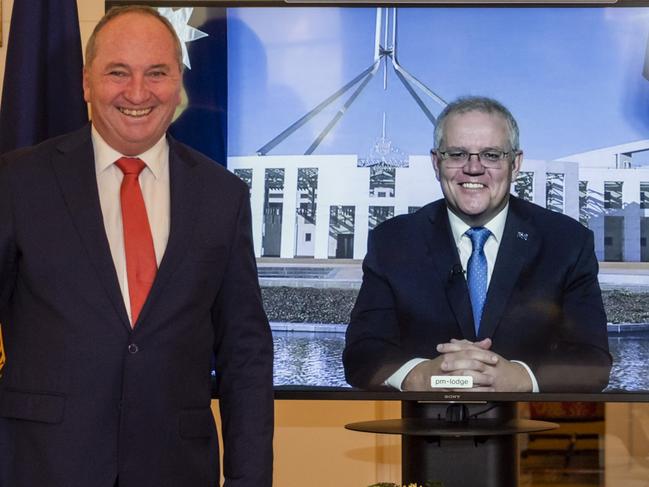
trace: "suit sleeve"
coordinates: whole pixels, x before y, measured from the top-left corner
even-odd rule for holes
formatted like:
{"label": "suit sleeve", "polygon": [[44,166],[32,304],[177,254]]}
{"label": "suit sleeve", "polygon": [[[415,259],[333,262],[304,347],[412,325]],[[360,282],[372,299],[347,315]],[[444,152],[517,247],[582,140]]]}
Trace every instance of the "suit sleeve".
{"label": "suit sleeve", "polygon": [[212,309],[212,317],[217,331],[215,348],[216,360],[217,386],[223,428],[224,453],[223,470],[226,487],[255,487],[270,486],[272,481],[273,397],[272,370],[273,350],[272,339],[267,318],[263,309],[252,242],[249,198],[246,192],[242,191],[226,273],[221,289]]}
{"label": "suit sleeve", "polygon": [[562,319],[556,334],[556,339],[552,340],[545,356],[537,357],[534,363],[529,363],[537,378],[541,392],[600,392],[607,386],[612,363],[612,359],[608,349],[607,321],[598,280],[598,264],[594,253],[593,234],[588,230],[574,266],[569,270],[563,292]]}
{"label": "suit sleeve", "polygon": [[395,298],[390,283],[381,268],[376,232],[371,231],[368,240],[368,250],[363,263],[363,280],[350,320],[346,333],[346,341],[343,353],[343,363],[347,382],[354,387],[369,389],[381,388],[387,379],[413,356],[406,353],[402,350]]}

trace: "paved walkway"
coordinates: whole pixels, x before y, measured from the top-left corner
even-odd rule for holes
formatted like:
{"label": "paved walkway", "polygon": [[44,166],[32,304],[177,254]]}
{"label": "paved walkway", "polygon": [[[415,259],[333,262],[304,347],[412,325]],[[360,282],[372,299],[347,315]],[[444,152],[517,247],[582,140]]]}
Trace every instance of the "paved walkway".
{"label": "paved walkway", "polygon": [[649,292],[649,263],[612,263],[606,262],[600,264],[599,281],[603,289],[619,289],[624,288],[632,291],[645,292]]}
{"label": "paved walkway", "polygon": [[[342,261],[332,260],[297,259],[264,259],[258,262],[261,285],[268,286],[308,287],[359,289],[362,278],[361,261],[346,260]],[[625,289],[636,292],[649,292],[649,263],[639,263],[631,262],[613,263],[605,262],[600,264],[599,279],[602,289]]]}

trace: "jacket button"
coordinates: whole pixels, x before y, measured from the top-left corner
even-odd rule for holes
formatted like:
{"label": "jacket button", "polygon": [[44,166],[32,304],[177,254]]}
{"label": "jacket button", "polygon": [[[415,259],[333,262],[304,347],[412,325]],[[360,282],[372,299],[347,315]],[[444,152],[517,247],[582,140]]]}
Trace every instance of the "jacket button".
{"label": "jacket button", "polygon": [[132,343],[133,344],[129,344],[128,348],[128,352],[131,354],[136,354],[139,350],[138,346],[136,344]]}

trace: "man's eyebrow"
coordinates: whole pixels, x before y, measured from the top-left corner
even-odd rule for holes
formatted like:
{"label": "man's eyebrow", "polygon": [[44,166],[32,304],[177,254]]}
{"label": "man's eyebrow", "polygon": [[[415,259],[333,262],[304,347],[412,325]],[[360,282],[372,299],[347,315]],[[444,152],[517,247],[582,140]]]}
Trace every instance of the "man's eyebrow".
{"label": "man's eyebrow", "polygon": [[115,63],[111,63],[107,64],[106,68],[104,69],[108,70],[117,68],[128,69],[129,69],[128,65],[124,63],[123,63],[113,62]]}
{"label": "man's eyebrow", "polygon": [[[117,62],[109,63],[106,67],[107,70],[119,68],[130,70],[131,69],[129,65],[125,63]],[[160,64],[155,64],[147,67],[147,70],[156,69],[163,69],[167,70],[171,69],[169,64],[163,63],[158,63]]]}
{"label": "man's eyebrow", "polygon": [[[480,151],[491,150],[496,150],[503,151],[504,149],[503,147],[495,146],[485,146],[480,149]],[[452,150],[459,150],[468,151],[470,150],[465,147],[461,146],[448,146],[445,151]]]}
{"label": "man's eyebrow", "polygon": [[148,70],[155,69],[163,69],[167,70],[171,69],[169,64],[163,63],[159,63],[161,64],[155,64],[147,68]]}

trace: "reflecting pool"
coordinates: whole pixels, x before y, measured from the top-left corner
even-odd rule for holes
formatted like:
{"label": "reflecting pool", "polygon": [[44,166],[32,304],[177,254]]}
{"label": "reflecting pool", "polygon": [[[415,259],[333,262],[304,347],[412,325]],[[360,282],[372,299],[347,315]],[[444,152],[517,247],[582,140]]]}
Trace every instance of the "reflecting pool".
{"label": "reflecting pool", "polygon": [[[314,332],[273,331],[275,356],[274,384],[278,386],[294,385],[309,386],[346,386],[341,358],[344,345],[344,332],[328,332],[324,333]],[[631,391],[649,391],[649,333],[610,335],[609,340],[609,348],[614,360],[608,391],[620,390]]]}

